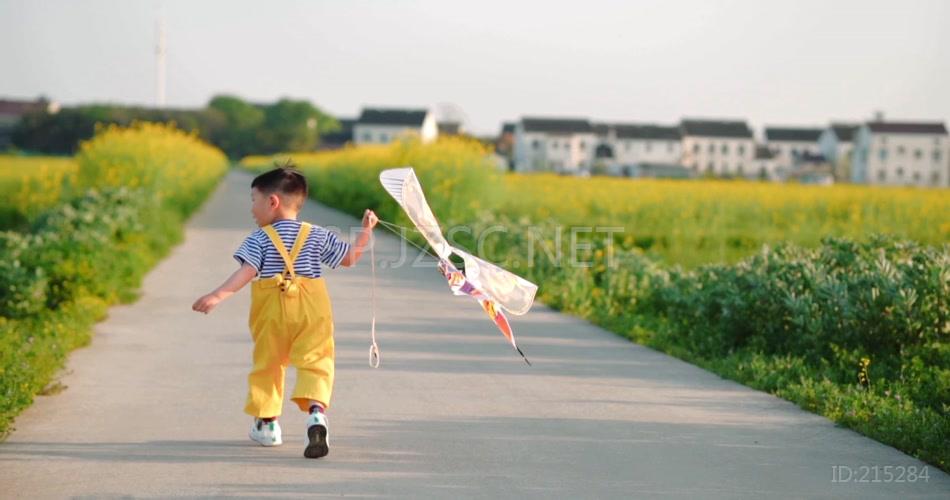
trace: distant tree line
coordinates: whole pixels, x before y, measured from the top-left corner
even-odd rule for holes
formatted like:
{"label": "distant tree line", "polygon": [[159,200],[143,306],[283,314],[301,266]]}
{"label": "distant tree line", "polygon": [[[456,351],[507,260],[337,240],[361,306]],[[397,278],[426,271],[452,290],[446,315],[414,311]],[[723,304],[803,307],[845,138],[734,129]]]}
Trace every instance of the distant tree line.
{"label": "distant tree line", "polygon": [[89,139],[94,135],[97,123],[127,125],[135,121],[174,122],[179,129],[194,131],[202,138],[220,148],[231,158],[239,158],[251,154],[269,154],[285,151],[302,151],[313,150],[319,145],[321,135],[339,130],[339,121],[306,100],[283,99],[267,104],[254,104],[232,95],[217,95],[202,109],[171,109],[136,107],[106,104],[96,104],[64,107],[57,113],[38,111],[23,116],[13,131],[12,142],[19,149],[54,154],[73,154],[82,140]]}

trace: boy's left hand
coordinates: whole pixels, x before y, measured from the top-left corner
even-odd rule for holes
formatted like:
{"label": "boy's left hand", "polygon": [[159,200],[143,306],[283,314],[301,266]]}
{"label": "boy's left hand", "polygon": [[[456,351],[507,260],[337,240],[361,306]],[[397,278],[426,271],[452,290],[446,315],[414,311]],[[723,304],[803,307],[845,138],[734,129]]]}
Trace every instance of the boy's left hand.
{"label": "boy's left hand", "polygon": [[197,312],[208,313],[222,300],[216,293],[210,293],[201,297],[193,304],[192,309]]}
{"label": "boy's left hand", "polygon": [[378,223],[378,218],[374,212],[370,209],[366,209],[363,216],[362,223],[362,227],[367,229],[371,229]]}

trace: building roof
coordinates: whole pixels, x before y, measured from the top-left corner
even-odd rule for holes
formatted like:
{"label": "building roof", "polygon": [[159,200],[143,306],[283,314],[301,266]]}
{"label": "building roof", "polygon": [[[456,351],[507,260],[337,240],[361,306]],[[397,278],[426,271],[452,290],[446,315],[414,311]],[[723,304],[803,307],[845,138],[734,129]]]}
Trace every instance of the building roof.
{"label": "building roof", "polygon": [[589,133],[593,132],[593,128],[590,122],[586,119],[564,118],[543,118],[523,117],[521,121],[525,132],[562,133],[560,134],[581,133]]}
{"label": "building roof", "polygon": [[755,160],[766,160],[775,158],[775,153],[768,147],[764,145],[756,145],[755,154]]}
{"label": "building roof", "polygon": [[513,133],[515,128],[515,123],[511,122],[503,122],[502,127],[502,134],[509,133]]}
{"label": "building roof", "polygon": [[855,133],[859,126],[859,125],[852,124],[832,123],[830,128],[837,139],[842,142],[851,142]]}
{"label": "building roof", "polygon": [[336,131],[327,133],[321,134],[320,139],[322,144],[327,145],[342,145],[348,142],[352,141],[353,133],[353,127],[356,122],[356,119],[338,118],[337,120],[340,125],[340,129]]}
{"label": "building roof", "polygon": [[608,124],[604,123],[592,123],[592,129],[596,135],[601,136],[605,136],[609,135],[609,133],[612,127]]}
{"label": "building roof", "polygon": [[0,99],[0,114],[11,115],[22,115],[30,112],[44,110],[49,103],[49,102],[41,99],[36,101],[26,101],[18,100]]}
{"label": "building roof", "polygon": [[771,141],[811,142],[817,142],[823,130],[819,128],[805,128],[783,127],[765,127],[765,134],[766,140]]}
{"label": "building roof", "polygon": [[404,126],[421,127],[424,121],[428,111],[424,109],[394,109],[372,108],[364,108],[357,122],[366,125],[381,125]]}
{"label": "building roof", "polygon": [[684,119],[681,123],[682,135],[687,136],[717,137],[730,138],[753,138],[752,131],[744,120],[716,120]]}
{"label": "building roof", "polygon": [[867,125],[872,132],[879,133],[912,134],[925,134],[948,135],[945,125],[941,122],[868,122]]}
{"label": "building roof", "polygon": [[616,124],[614,127],[617,138],[630,139],[646,139],[669,140],[680,140],[681,136],[681,131],[679,127],[673,126],[663,126],[648,124]]}

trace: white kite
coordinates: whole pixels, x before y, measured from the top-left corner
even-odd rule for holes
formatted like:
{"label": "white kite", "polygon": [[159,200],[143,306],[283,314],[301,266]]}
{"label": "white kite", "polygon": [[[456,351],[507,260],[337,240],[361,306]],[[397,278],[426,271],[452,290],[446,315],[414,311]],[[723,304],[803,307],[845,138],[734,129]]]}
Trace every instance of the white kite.
{"label": "white kite", "polygon": [[[454,294],[471,296],[478,301],[484,310],[512,345],[530,365],[524,354],[517,346],[509,323],[502,309],[516,315],[524,315],[531,308],[537,289],[537,285],[495,265],[450,245],[444,237],[438,222],[427,203],[420,184],[412,167],[381,171],[379,178],[385,190],[394,198],[429,244],[439,259],[439,268]],[[464,273],[456,268],[449,259],[451,253],[456,255],[464,261]]]}

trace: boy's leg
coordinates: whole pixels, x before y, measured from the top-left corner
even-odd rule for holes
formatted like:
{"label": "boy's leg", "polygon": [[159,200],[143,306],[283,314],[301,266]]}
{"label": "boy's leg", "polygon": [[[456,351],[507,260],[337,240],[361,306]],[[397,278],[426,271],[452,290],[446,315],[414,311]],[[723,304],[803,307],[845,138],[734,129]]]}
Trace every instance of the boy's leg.
{"label": "boy's leg", "polygon": [[251,334],[254,341],[253,360],[253,367],[248,377],[248,392],[245,412],[255,417],[262,418],[278,417],[281,413],[284,391],[284,380],[287,361],[287,336],[283,323],[280,319],[280,309],[279,300],[267,300],[275,298],[255,290],[256,294],[252,295]]}
{"label": "boy's leg", "polygon": [[284,390],[284,382],[286,365],[273,343],[263,339],[269,336],[264,333],[255,344],[253,358],[253,367],[248,377],[248,392],[245,412],[255,417],[261,418],[276,417],[281,415]]}
{"label": "boy's leg", "polygon": [[329,408],[334,378],[334,348],[332,311],[324,278],[303,279],[300,297],[300,313],[293,326],[293,340],[290,346],[289,360],[297,369],[297,378],[295,388],[291,398],[303,412],[309,412],[311,401],[319,401],[325,408]]}
{"label": "boy's leg", "polygon": [[332,318],[325,317],[312,324],[298,335],[291,346],[289,357],[290,361],[297,369],[297,375],[296,384],[291,398],[303,412],[309,412],[312,402],[318,402],[325,409],[329,409],[334,379],[334,346]]}

